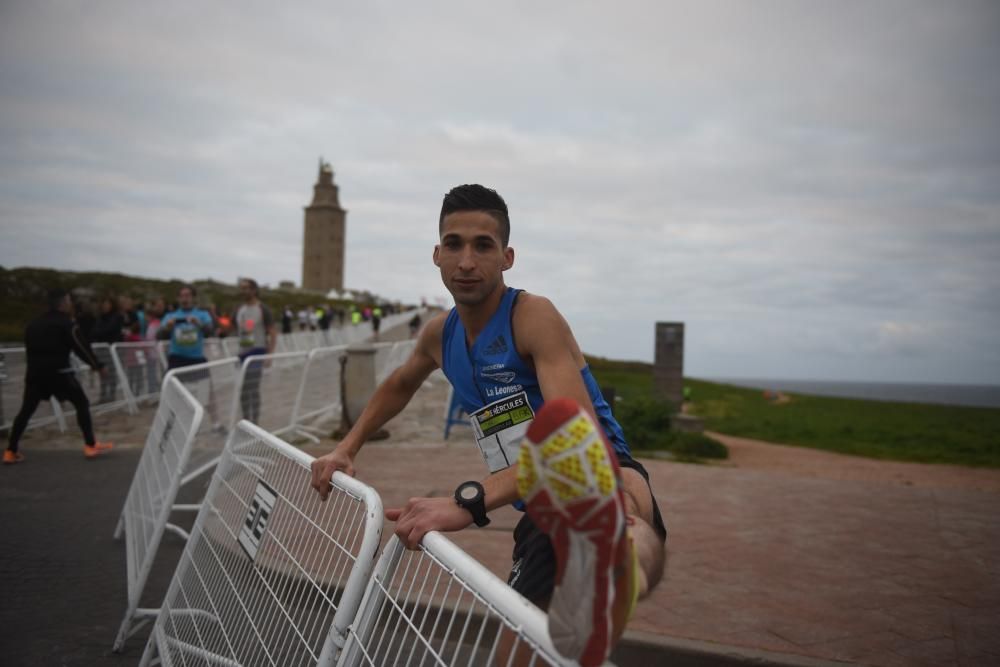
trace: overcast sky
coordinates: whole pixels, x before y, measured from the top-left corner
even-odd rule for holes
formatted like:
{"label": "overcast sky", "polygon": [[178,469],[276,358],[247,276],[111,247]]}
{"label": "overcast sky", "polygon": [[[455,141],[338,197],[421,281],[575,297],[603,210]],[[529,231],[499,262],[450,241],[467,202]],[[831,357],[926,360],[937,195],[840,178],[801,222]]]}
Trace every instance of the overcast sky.
{"label": "overcast sky", "polygon": [[163,278],[301,280],[303,207],[309,204],[320,155],[332,164],[348,216],[346,285],[409,301],[447,296],[431,259],[441,198],[452,185],[476,181],[497,189],[509,204],[516,261],[506,283],[550,297],[571,323],[585,352],[618,358],[652,360],[655,321],[686,322],[686,373],[693,376],[1000,383],[1000,4],[993,2],[460,2],[268,3],[4,2],[0,7],[0,265],[113,271]]}

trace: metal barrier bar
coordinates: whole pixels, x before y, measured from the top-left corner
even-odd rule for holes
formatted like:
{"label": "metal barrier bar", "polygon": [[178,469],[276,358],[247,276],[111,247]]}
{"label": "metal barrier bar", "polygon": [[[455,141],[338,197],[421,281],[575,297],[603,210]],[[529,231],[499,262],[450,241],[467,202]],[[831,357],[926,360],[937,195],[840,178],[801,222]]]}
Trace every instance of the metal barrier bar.
{"label": "metal barrier bar", "polygon": [[295,407],[307,366],[310,352],[288,352],[247,357],[242,363],[232,398],[229,421],[230,429],[240,419],[247,419],[275,435],[280,435],[293,429]]}
{"label": "metal barrier bar", "polygon": [[[125,407],[130,413],[134,413],[135,409],[126,391],[127,378],[123,369],[112,353],[110,343],[92,343],[91,347],[96,357],[107,369],[107,373],[103,376],[78,359],[75,355],[71,355],[70,360],[78,381],[88,398],[91,414],[100,414]],[[75,410],[71,407],[65,410],[66,416],[75,415]]]}
{"label": "metal barrier bar", "polygon": [[297,395],[290,422],[292,432],[296,435],[305,437],[318,444],[319,440],[316,435],[331,425],[331,421],[339,419],[341,410],[341,357],[346,353],[347,345],[312,350],[309,354]]}
{"label": "metal barrier bar", "polygon": [[125,379],[122,386],[130,403],[134,406],[141,401],[157,400],[162,379],[166,369],[166,363],[161,361],[155,340],[154,341],[133,342],[115,343],[111,345],[111,354],[115,361],[116,367],[120,368]]}
{"label": "metal barrier bar", "polygon": [[380,541],[382,526],[382,502],[373,489],[339,472],[334,475],[331,496],[324,504],[310,487],[312,458],[244,420],[234,429],[188,540],[140,664],[147,666],[156,654],[164,664],[188,664],[184,656],[200,664],[241,665],[334,665],[346,637],[349,625],[356,616]]}
{"label": "metal barrier bar", "polygon": [[377,563],[338,666],[455,665],[522,665],[570,665],[574,663],[560,656],[549,639],[545,614],[479,563],[439,533],[431,532],[424,537],[421,550],[407,551],[396,535],[387,543]]}
{"label": "metal barrier bar", "polygon": [[126,612],[114,644],[114,651],[119,652],[133,630],[132,625],[140,616],[138,605],[163,533],[170,526],[169,518],[181,480],[181,474],[186,464],[203,415],[203,408],[177,378],[168,376],[164,381],[159,405],[142,454],[127,495],[116,536],[124,529],[126,537],[126,550],[128,601]]}

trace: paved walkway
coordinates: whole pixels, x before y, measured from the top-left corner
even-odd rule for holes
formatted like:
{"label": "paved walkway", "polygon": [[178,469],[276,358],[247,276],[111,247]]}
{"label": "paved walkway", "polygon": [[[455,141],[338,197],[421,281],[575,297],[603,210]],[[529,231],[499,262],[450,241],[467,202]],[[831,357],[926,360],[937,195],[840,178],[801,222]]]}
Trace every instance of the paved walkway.
{"label": "paved walkway", "polygon": [[[880,464],[836,455],[743,441],[735,442],[733,463],[708,466],[645,460],[671,532],[667,576],[661,586],[640,604],[617,660],[621,664],[722,664],[724,656],[750,664],[815,664],[825,660],[874,665],[1000,665],[1000,564],[999,471],[972,471],[977,483],[946,483],[953,467],[886,464],[888,472],[875,472]],[[150,410],[133,418],[97,417],[100,434],[120,439],[116,450],[104,460],[84,461],[74,439],[48,429],[28,433],[25,464],[0,469],[0,665],[135,665],[146,633],[130,641],[123,656],[108,653],[125,605],[124,545],[110,538],[144,440],[135,424],[150,423]],[[482,477],[482,460],[458,427],[447,444],[440,437],[445,387],[435,384],[389,426],[392,439],[368,444],[357,461],[358,477],[377,488],[389,508],[415,495],[449,495],[459,481]],[[487,530],[469,530],[449,536],[501,576],[506,576],[516,512],[504,509]],[[181,545],[167,534],[143,603],[154,607],[165,590]],[[821,455],[819,467],[793,465],[796,456]],[[628,650],[641,644],[654,647],[659,658]],[[746,458],[747,447],[757,448],[756,464]],[[843,471],[860,465],[867,473],[854,476]],[[330,443],[306,450],[315,455],[326,451]],[[762,465],[761,455],[784,463]]]}

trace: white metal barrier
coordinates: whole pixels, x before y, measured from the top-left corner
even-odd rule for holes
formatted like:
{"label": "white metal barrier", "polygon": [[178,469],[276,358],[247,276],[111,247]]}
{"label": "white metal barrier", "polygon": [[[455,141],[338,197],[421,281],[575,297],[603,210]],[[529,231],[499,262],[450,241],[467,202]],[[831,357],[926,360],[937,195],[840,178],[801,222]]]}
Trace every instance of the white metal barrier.
{"label": "white metal barrier", "polygon": [[544,613],[441,534],[432,531],[423,538],[421,551],[407,551],[396,535],[387,543],[376,565],[340,661],[339,666],[456,665],[569,665],[574,663],[561,657],[552,644],[547,632],[547,620]]}
{"label": "white metal barrier", "polygon": [[163,368],[167,368],[168,364],[168,357],[169,341],[160,340],[156,342],[158,355],[160,357],[161,363]]}
{"label": "white metal barrier", "polygon": [[[165,495],[160,501],[175,510],[197,511],[202,501],[199,497],[196,503],[180,505],[174,503],[179,489],[197,479],[214,468],[222,455],[231,424],[235,425],[247,395],[243,390],[245,379],[247,391],[269,389],[261,402],[262,411],[255,416],[274,431],[287,431],[290,426],[297,393],[307,357],[306,352],[250,358],[240,367],[236,358],[226,359],[170,370],[164,381],[164,393],[174,384],[182,387],[210,419],[200,418],[193,428],[183,456],[159,457],[146,462],[146,453],[137,468],[132,483],[132,489],[162,488]],[[129,493],[115,534],[117,539],[125,529],[129,546],[138,541],[145,546],[150,564],[159,543],[160,530],[153,542],[147,529],[140,535],[132,535],[134,527],[125,520],[135,502]],[[291,356],[298,367],[288,366],[247,374],[255,365]],[[162,429],[165,394],[157,411],[147,442],[158,441],[158,432]],[[183,537],[187,534],[164,519],[165,527]],[[176,485],[163,485],[161,478],[177,480]],[[116,644],[116,650],[125,639],[124,628]]]}
{"label": "white metal barrier", "polygon": [[[5,432],[11,427],[20,408],[24,392],[24,383],[27,364],[25,347],[18,348],[0,348],[0,430]],[[61,431],[66,432],[65,418],[58,401],[53,396],[49,401],[40,403],[35,413],[29,421],[27,427],[28,429],[53,423],[57,423]]]}
{"label": "white metal barrier", "polygon": [[302,351],[252,356],[245,359],[241,366],[230,408],[228,425],[231,429],[239,419],[246,419],[275,435],[281,435],[292,429],[296,403],[310,353]]}
{"label": "white metal barrier", "polygon": [[[108,367],[108,374],[104,378],[72,356],[71,364],[95,414],[126,407],[131,414],[136,412],[138,402],[155,399],[168,364],[169,341],[146,341],[134,343],[93,343],[92,347],[98,359]],[[0,430],[9,428],[18,410],[23,394],[23,380],[26,361],[24,347],[0,348]],[[370,338],[373,332],[370,322],[325,330],[279,334],[275,352],[304,351],[359,342]],[[48,404],[41,404],[28,425],[28,429],[57,422],[61,431],[66,431],[66,417],[76,414],[71,406],[63,410],[54,398]],[[208,361],[234,358],[238,352],[238,339],[233,336],[221,339],[209,338],[204,340],[204,354]],[[420,310],[391,315],[382,320],[383,332],[404,323]],[[286,363],[280,360],[275,365]]]}
{"label": "white metal barrier", "polygon": [[205,416],[196,434],[191,453],[183,471],[182,486],[186,485],[212,469],[218,461],[224,448],[232,419],[232,404],[239,394],[240,367],[236,358],[227,358],[201,364],[173,369],[167,375],[176,377],[205,409]]}
{"label": "white metal barrier", "polygon": [[295,435],[302,436],[318,443],[316,435],[322,432],[334,420],[339,419],[341,412],[341,378],[342,372],[341,359],[346,353],[346,345],[316,349],[309,353],[309,357],[303,373],[290,423],[292,431]]}
{"label": "white metal barrier", "polygon": [[380,541],[383,512],[380,498],[371,488],[339,472],[335,474],[330,498],[324,504],[310,487],[312,458],[244,420],[234,430],[182,555],[140,664],[149,665],[155,654],[163,664],[236,665],[334,665],[359,606]]}
{"label": "white metal barrier", "polygon": [[128,606],[114,644],[114,651],[120,651],[127,637],[159,612],[155,609],[142,609],[138,606],[163,533],[167,529],[187,538],[184,530],[169,522],[171,511],[178,509],[192,509],[174,503],[186,464],[203,415],[203,408],[176,377],[168,375],[163,384],[159,405],[129,490],[115,536],[119,537],[124,528],[126,536]]}
{"label": "white metal barrier", "polygon": [[111,353],[115,358],[117,366],[123,369],[124,378],[123,389],[133,406],[141,401],[156,400],[160,390],[162,379],[166,371],[166,361],[160,357],[155,341],[115,343],[111,345]]}
{"label": "white metal barrier", "polygon": [[[92,415],[125,408],[133,414],[136,410],[126,389],[127,379],[124,368],[111,351],[111,345],[107,343],[92,343],[91,347],[98,361],[105,365],[107,372],[103,376],[72,354],[70,360],[78,381],[88,398]],[[75,410],[70,407],[64,412],[68,415],[75,414]]]}

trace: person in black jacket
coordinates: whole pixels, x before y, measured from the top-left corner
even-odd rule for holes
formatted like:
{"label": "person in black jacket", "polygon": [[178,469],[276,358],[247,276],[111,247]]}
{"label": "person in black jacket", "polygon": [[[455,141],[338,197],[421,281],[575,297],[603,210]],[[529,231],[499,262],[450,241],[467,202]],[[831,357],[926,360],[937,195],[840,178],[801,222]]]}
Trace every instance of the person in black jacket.
{"label": "person in black jacket", "polygon": [[101,364],[109,367],[109,372],[101,377],[100,394],[97,403],[102,404],[113,402],[116,397],[118,385],[118,377],[113,368],[110,345],[124,340],[123,331],[126,322],[124,316],[119,310],[118,300],[112,295],[107,295],[100,302],[100,312],[89,339],[94,343],[104,343],[108,345],[98,345],[94,351]]}
{"label": "person in black jacket", "polygon": [[24,457],[18,450],[19,441],[30,419],[40,402],[52,396],[61,401],[69,400],[75,408],[78,423],[84,438],[84,456],[93,458],[112,448],[112,443],[98,443],[94,436],[88,399],[75,377],[69,358],[71,352],[104,376],[106,372],[71,317],[72,305],[69,296],[63,289],[53,289],[48,294],[48,311],[28,324],[25,330],[25,342],[27,361],[23,402],[11,428],[8,446],[3,455],[3,464],[13,464],[22,461]]}

